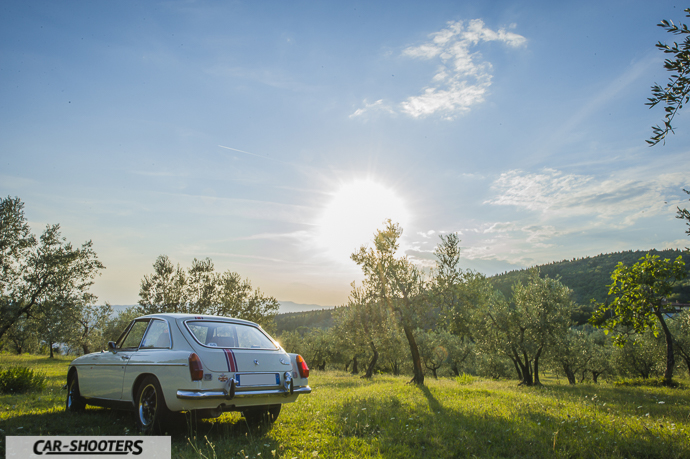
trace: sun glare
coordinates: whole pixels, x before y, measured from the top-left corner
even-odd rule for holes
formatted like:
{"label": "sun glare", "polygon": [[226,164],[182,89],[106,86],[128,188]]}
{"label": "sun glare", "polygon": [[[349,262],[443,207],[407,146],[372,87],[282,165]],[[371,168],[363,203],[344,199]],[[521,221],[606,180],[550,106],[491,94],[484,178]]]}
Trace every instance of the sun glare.
{"label": "sun glare", "polygon": [[372,241],[375,231],[382,228],[385,220],[390,219],[394,222],[400,223],[403,229],[408,221],[408,213],[402,200],[394,191],[370,180],[357,180],[344,185],[334,193],[332,199],[324,210],[318,223],[318,232],[317,241],[321,247],[331,258],[344,263],[348,261],[351,254],[362,246]]}

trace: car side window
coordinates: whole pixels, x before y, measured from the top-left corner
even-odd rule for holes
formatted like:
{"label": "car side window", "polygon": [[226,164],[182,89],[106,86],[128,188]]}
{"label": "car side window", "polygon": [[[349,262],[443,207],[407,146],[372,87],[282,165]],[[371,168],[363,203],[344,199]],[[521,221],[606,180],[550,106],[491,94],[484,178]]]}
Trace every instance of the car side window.
{"label": "car side window", "polygon": [[152,320],[147,332],[142,341],[140,348],[162,348],[169,349],[171,346],[171,342],[168,324],[166,321],[157,319]]}
{"label": "car side window", "polygon": [[120,348],[123,349],[134,349],[138,348],[144,334],[149,324],[149,320],[138,320],[131,326],[127,335],[124,339]]}

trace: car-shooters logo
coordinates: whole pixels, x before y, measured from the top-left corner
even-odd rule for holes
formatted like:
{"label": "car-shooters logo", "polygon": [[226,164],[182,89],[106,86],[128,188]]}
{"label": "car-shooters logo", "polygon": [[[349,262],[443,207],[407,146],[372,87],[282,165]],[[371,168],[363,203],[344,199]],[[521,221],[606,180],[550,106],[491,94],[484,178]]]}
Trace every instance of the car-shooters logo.
{"label": "car-shooters logo", "polygon": [[171,455],[171,446],[170,437],[132,437],[54,436],[7,436],[6,458],[33,458],[58,455],[62,458],[77,457],[81,459],[96,458],[106,456],[136,456],[159,459],[169,459]]}

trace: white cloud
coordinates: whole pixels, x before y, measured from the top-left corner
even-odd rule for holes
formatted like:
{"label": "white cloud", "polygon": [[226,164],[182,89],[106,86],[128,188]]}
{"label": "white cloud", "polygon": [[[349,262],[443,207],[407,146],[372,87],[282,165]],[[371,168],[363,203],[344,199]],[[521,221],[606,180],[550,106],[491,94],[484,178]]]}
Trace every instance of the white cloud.
{"label": "white cloud", "polygon": [[448,89],[443,90],[431,87],[425,88],[424,94],[418,96],[410,97],[404,102],[401,103],[401,111],[416,118],[433,114],[437,112],[444,114],[444,118],[451,119],[459,112],[468,112],[471,106],[484,101],[483,95],[490,84],[488,76],[487,80],[473,85],[455,78],[447,85]]}
{"label": "white cloud", "polygon": [[441,60],[438,68],[429,85],[422,89],[422,94],[409,97],[399,105],[400,111],[416,118],[440,113],[445,119],[451,119],[459,113],[468,111],[471,106],[481,103],[491,83],[491,63],[481,60],[481,55],[477,52],[472,52],[471,48],[476,46],[481,42],[498,41],[513,47],[521,46],[527,41],[523,36],[501,29],[496,31],[486,28],[483,21],[477,19],[466,22],[460,21],[450,21],[445,29],[429,35],[430,41],[405,49],[402,55],[413,58],[430,60],[435,59]]}
{"label": "white cloud", "polygon": [[664,242],[659,249],[663,250],[670,249],[682,249],[690,247],[690,239],[676,239],[678,240]]}
{"label": "white cloud", "polygon": [[593,176],[566,174],[554,169],[544,169],[538,173],[526,173],[516,170],[503,173],[492,185],[498,196],[485,202],[494,205],[512,206],[540,213],[543,220],[556,220],[564,218],[590,216],[615,228],[627,227],[635,223],[638,219],[668,213],[671,207],[665,203],[670,190],[676,190],[684,184],[685,178],[682,173],[672,173],[659,176],[638,177],[634,176],[613,176],[603,180],[599,180]]}

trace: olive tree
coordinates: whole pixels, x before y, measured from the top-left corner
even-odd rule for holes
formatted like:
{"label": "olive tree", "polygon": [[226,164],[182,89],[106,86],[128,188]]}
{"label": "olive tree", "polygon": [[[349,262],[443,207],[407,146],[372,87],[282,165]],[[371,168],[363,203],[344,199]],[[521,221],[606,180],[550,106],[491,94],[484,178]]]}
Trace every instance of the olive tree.
{"label": "olive tree", "polygon": [[391,312],[395,315],[406,337],[410,350],[414,375],[411,382],[420,385],[424,384],[424,373],[420,354],[414,332],[424,312],[426,301],[423,296],[424,290],[422,272],[404,256],[396,256],[402,231],[399,225],[388,220],[384,229],[376,231],[374,238],[374,247],[370,248],[363,246],[356,252],[351,255],[352,260],[356,262],[362,269],[365,277],[364,283],[366,288]]}
{"label": "olive tree", "polygon": [[22,317],[29,318],[41,312],[42,308],[48,309],[54,300],[66,304],[79,303],[87,293],[95,278],[104,267],[97,257],[91,241],[87,241],[80,247],[75,247],[62,236],[59,225],[49,225],[38,239],[32,234],[24,214],[24,205],[19,198],[0,198],[0,339],[10,327]]}
{"label": "olive tree", "polygon": [[485,351],[501,353],[512,361],[521,383],[525,385],[540,385],[539,374],[540,361],[550,347],[554,346],[557,338],[567,333],[574,304],[571,298],[572,291],[557,280],[539,277],[538,269],[530,269],[528,284],[517,283],[513,287],[512,303],[496,295],[481,316],[479,323],[480,331],[476,336]]}
{"label": "olive tree", "polygon": [[336,324],[334,332],[353,349],[355,358],[361,354],[368,353],[372,356],[367,364],[363,378],[371,378],[378,362],[380,344],[386,333],[387,320],[389,315],[388,309],[382,306],[381,302],[372,291],[367,290],[367,286],[357,287],[353,281],[352,289],[345,307],[339,309],[336,314]]}
{"label": "olive tree", "polygon": [[670,328],[675,340],[674,345],[674,349],[687,366],[688,373],[690,374],[690,310],[686,309],[674,317],[673,320],[669,321],[669,328]]}
{"label": "olive tree", "polygon": [[645,379],[662,374],[664,367],[661,363],[664,355],[664,345],[663,340],[660,336],[656,336],[650,329],[642,333],[632,333],[629,339],[621,346],[615,347],[612,357],[612,364],[618,374],[622,376],[633,376]]}
{"label": "olive tree", "polygon": [[576,384],[577,380],[576,377],[578,373],[584,372],[593,356],[590,349],[591,345],[586,332],[570,328],[565,334],[556,337],[554,350],[550,354],[551,364],[557,372],[562,372],[568,380],[569,384]]}
{"label": "olive tree", "polygon": [[614,334],[614,343],[621,346],[628,340],[628,329],[640,334],[650,329],[656,337],[662,331],[666,344],[666,357],[664,379],[667,384],[671,383],[675,364],[674,351],[674,339],[665,317],[667,313],[665,306],[667,297],[671,294],[674,284],[686,277],[685,265],[680,255],[676,260],[662,259],[658,256],[648,254],[632,266],[628,267],[622,263],[618,264],[610,277],[613,281],[609,289],[609,301],[599,304],[590,321],[594,325]]}
{"label": "olive tree", "polygon": [[160,255],[153,264],[154,273],[145,275],[140,284],[139,311],[146,314],[164,312],[181,312],[236,317],[255,322],[269,329],[273,326],[273,320],[279,309],[279,302],[274,298],[263,294],[260,289],[253,289],[250,280],[241,278],[238,273],[228,271],[221,273],[216,272],[212,260],[208,258],[202,260],[194,259],[190,268],[185,271],[179,265],[175,266],[166,255]]}

